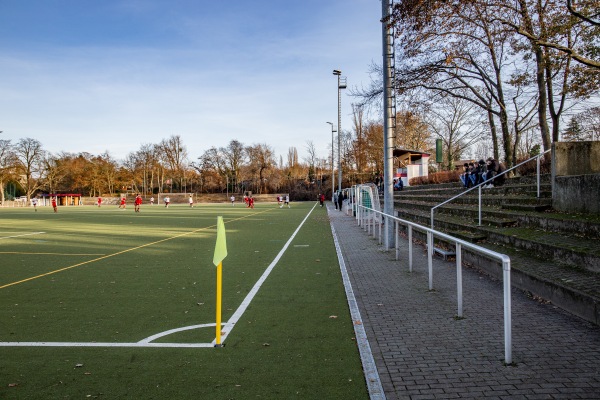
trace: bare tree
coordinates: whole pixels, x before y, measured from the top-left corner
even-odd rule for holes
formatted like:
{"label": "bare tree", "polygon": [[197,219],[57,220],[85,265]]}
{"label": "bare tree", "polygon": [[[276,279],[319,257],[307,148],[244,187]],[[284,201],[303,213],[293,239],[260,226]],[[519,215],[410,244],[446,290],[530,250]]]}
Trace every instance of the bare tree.
{"label": "bare tree", "polygon": [[447,169],[454,170],[454,162],[459,159],[467,148],[480,139],[481,125],[474,112],[475,106],[469,102],[465,100],[449,96],[437,100],[434,107],[431,108],[429,115],[431,116],[427,123],[435,134],[443,140]]}
{"label": "bare tree", "polygon": [[249,168],[254,177],[255,182],[255,186],[258,190],[258,193],[264,193],[266,186],[266,172],[276,164],[274,153],[271,147],[266,144],[256,144],[246,148],[246,151],[249,157]]}
{"label": "bare tree", "polygon": [[315,176],[317,172],[319,165],[317,165],[319,162],[316,149],[314,142],[309,140],[306,143],[305,149],[308,155],[305,157],[305,161],[308,165],[308,178],[311,183],[315,180]]}
{"label": "bare tree", "polygon": [[48,189],[50,193],[56,192],[58,186],[61,181],[64,177],[64,167],[59,157],[48,153],[46,153],[42,161],[44,170],[45,170],[44,182]]}
{"label": "bare tree", "polygon": [[40,141],[30,138],[19,139],[17,144],[14,146],[14,150],[16,158],[16,168],[18,177],[17,181],[26,193],[28,203],[33,193],[40,187],[44,170],[44,166],[43,162],[45,154]]}
{"label": "bare tree", "polygon": [[586,133],[586,137],[590,140],[600,140],[600,107],[594,107],[582,113],[581,118],[583,128]]}
{"label": "bare tree", "polygon": [[168,168],[170,173],[174,175],[171,179],[178,178],[180,190],[183,190],[184,172],[187,167],[187,150],[182,141],[181,137],[178,135],[173,135],[168,139],[164,139],[158,144],[158,148],[160,155]]}
{"label": "bare tree", "polygon": [[231,140],[226,148],[221,148],[220,151],[224,156],[226,160],[227,171],[226,172],[229,178],[229,182],[233,184],[233,187],[237,188],[239,183],[240,179],[241,168],[247,158],[244,145],[240,141],[236,140]]}
{"label": "bare tree", "polygon": [[0,142],[0,202],[3,204],[5,201],[4,186],[7,181],[12,177],[15,163],[16,161],[15,156],[12,145],[10,140],[6,140],[2,139]]}
{"label": "bare tree", "polygon": [[411,150],[424,151],[428,151],[433,147],[432,138],[432,134],[427,124],[421,115],[413,111],[407,111],[399,111],[396,116],[396,139],[395,143],[397,147]]}

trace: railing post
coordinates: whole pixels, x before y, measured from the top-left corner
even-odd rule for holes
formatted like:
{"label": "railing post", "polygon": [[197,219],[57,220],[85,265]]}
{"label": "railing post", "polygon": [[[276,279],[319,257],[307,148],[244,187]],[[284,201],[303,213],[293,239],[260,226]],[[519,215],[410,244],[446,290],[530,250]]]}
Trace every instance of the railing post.
{"label": "railing post", "polygon": [[395,232],[395,242],[394,240],[395,248],[395,259],[398,260],[399,260],[399,225],[398,221],[394,220]]}
{"label": "railing post", "polygon": [[512,332],[511,309],[511,291],[510,260],[503,260],[503,276],[504,298],[504,322],[505,344],[505,362],[507,365],[512,363]]}
{"label": "railing post", "polygon": [[376,222],[376,214],[374,210],[372,209],[371,208],[372,219],[371,217],[372,227],[372,235],[374,238],[376,234],[375,230]]}
{"label": "railing post", "polygon": [[413,251],[412,230],[412,226],[410,225],[408,226],[408,230],[409,254],[409,272],[412,272],[413,262]]}
{"label": "railing post", "polygon": [[455,243],[456,262],[457,282],[457,316],[462,319],[463,313],[463,298],[462,275],[462,245],[459,243]]}
{"label": "railing post", "polygon": [[478,188],[478,226],[481,226],[482,224],[482,188],[481,184]]}
{"label": "railing post", "polygon": [[537,160],[536,158],[537,170],[537,198],[540,198],[540,161],[541,155],[538,155]]}
{"label": "railing post", "polygon": [[362,207],[361,214],[361,223],[360,225],[364,232],[366,229],[365,222],[365,218],[366,210],[363,208]]}
{"label": "railing post", "polygon": [[[389,229],[385,229],[385,250],[388,251],[389,249],[389,234],[388,230]],[[384,214],[384,226],[387,228],[389,223],[388,217],[387,214]]]}
{"label": "railing post", "polygon": [[433,245],[433,233],[429,231],[427,233],[427,244],[428,264],[429,286],[429,290],[433,290],[433,269],[432,265]]}
{"label": "railing post", "polygon": [[434,207],[431,209],[430,224],[431,229],[434,229],[434,213],[435,207]]}

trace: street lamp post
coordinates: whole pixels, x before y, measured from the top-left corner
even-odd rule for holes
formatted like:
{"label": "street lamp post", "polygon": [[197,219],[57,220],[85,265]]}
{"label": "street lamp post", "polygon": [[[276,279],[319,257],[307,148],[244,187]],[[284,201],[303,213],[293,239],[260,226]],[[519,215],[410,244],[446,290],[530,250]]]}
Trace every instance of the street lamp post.
{"label": "street lamp post", "polygon": [[333,200],[333,195],[335,191],[335,185],[334,164],[334,133],[337,132],[334,128],[334,124],[331,122],[326,122],[326,123],[331,125],[331,130],[332,140],[331,147],[332,145],[331,154],[331,167],[332,187],[332,198]]}
{"label": "street lamp post", "polygon": [[333,70],[333,74],[337,76],[338,90],[338,191],[341,191],[342,187],[342,178],[341,155],[341,102],[341,89],[345,89],[347,86],[346,81],[346,77],[341,77],[341,70]]}

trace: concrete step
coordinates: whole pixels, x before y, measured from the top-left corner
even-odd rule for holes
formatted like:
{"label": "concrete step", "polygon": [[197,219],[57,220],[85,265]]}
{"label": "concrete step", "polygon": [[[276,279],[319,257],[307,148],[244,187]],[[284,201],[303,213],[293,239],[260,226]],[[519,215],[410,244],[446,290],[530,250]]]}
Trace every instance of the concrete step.
{"label": "concrete step", "polygon": [[[517,224],[517,220],[513,219],[498,218],[490,217],[484,217],[482,216],[481,222],[483,226],[484,225],[500,227],[506,227],[513,226]],[[479,222],[478,217],[476,220],[475,218],[475,223],[478,224]]]}
{"label": "concrete step", "polygon": [[[515,194],[511,195],[498,195],[484,194],[481,198],[482,204],[488,206],[500,206],[503,204],[544,204],[551,205],[552,199],[550,198],[539,198],[522,195],[520,196]],[[403,200],[424,202],[431,203],[434,205],[440,204],[449,199],[447,194],[425,195],[417,194],[419,195],[407,196],[395,196],[395,201],[403,201]],[[479,202],[479,197],[476,192],[473,194],[468,194],[457,198],[448,204],[466,204],[477,205]]]}
{"label": "concrete step", "polygon": [[[535,252],[519,250],[509,246],[484,241],[478,244],[491,250],[508,255],[511,260],[511,285],[541,298],[547,299],[555,305],[596,325],[600,325],[600,273],[595,273],[584,269],[567,266],[535,256]],[[498,264],[498,260],[492,260],[480,254],[463,249],[462,260],[470,266],[478,269],[500,280],[503,276],[502,266]],[[452,252],[455,247],[436,238],[436,247],[443,250]],[[425,235],[413,230],[413,238],[422,242],[426,241]]]}
{"label": "concrete step", "polygon": [[[518,250],[530,252],[551,262],[556,262],[569,267],[578,268],[600,273],[600,248],[597,244],[597,239],[586,238],[572,234],[550,232],[532,228],[495,226],[490,224],[478,226],[476,221],[470,220],[451,215],[440,215],[436,218],[434,228],[443,232],[467,231],[475,234],[487,236],[487,242],[501,244],[505,246],[510,246]],[[398,210],[398,216],[403,219],[416,222],[425,226],[430,226],[430,217],[426,212],[413,210]]]}
{"label": "concrete step", "polygon": [[508,210],[515,210],[531,212],[543,212],[552,208],[551,204],[513,204],[507,203],[509,204],[503,204],[501,208]]}
{"label": "concrete step", "polygon": [[487,235],[483,233],[474,232],[468,231],[448,231],[448,234],[455,237],[459,238],[472,243],[478,243],[483,241],[487,239]]}
{"label": "concrete step", "polygon": [[[574,234],[589,238],[593,238],[600,239],[600,215],[580,215],[560,213],[553,212],[549,209],[544,212],[534,211],[528,210],[504,209],[497,207],[487,207],[483,206],[482,215],[485,219],[489,217],[495,218],[508,219],[512,219],[516,220],[519,226],[527,227],[568,234]],[[477,206],[456,205],[450,203],[435,210],[435,219],[444,214],[464,217],[471,225],[473,220],[477,220],[478,216],[478,210]],[[431,209],[435,204],[430,202],[406,201],[396,201],[395,209],[400,210],[408,210],[413,209],[429,213]]]}

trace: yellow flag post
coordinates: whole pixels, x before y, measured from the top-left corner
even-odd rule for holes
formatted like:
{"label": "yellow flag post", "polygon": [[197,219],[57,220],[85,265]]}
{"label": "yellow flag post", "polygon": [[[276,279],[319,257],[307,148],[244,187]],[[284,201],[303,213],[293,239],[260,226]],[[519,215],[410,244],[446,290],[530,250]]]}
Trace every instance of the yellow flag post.
{"label": "yellow flag post", "polygon": [[222,261],[227,255],[226,238],[223,218],[219,215],[217,223],[217,237],[213,260],[213,264],[217,267],[216,298],[216,334],[215,347],[221,347],[221,334],[222,324],[221,320],[222,300]]}

